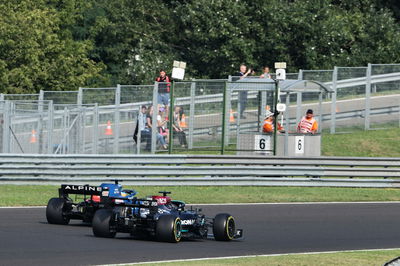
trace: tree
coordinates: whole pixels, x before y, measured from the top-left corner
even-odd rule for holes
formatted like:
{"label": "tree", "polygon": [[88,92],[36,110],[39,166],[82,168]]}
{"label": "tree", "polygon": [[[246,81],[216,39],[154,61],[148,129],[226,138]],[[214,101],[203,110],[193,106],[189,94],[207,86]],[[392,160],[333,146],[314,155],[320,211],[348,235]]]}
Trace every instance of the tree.
{"label": "tree", "polygon": [[9,93],[32,93],[41,90],[70,90],[91,82],[95,79],[100,78],[99,73],[102,68],[102,64],[98,64],[87,58],[87,52],[93,48],[90,41],[77,42],[73,40],[70,32],[62,27],[62,18],[56,9],[48,5],[43,1],[25,0],[27,1],[10,1],[1,5],[0,12],[0,63],[0,77],[2,92]]}

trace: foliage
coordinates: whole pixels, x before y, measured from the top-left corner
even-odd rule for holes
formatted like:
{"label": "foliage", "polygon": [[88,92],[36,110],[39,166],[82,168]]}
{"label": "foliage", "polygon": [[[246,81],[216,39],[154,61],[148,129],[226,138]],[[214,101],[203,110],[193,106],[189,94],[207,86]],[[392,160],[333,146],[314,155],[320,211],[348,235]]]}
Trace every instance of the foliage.
{"label": "foliage", "polygon": [[170,73],[173,59],[187,62],[187,78],[223,78],[238,71],[239,64],[245,63],[260,72],[263,65],[271,65],[277,61],[286,61],[290,72],[295,72],[299,69],[332,69],[334,65],[347,66],[364,66],[368,63],[395,63],[400,61],[400,50],[399,5],[396,1],[371,0],[353,1],[349,0],[293,1],[270,0],[214,1],[200,0],[196,1],[176,0],[169,1],[141,0],[134,1],[126,0],[11,0],[0,3],[0,87],[3,92],[24,93],[44,90],[69,90],[87,86],[114,86],[118,84],[151,84],[161,68]]}
{"label": "foliage", "polygon": [[63,20],[62,13],[45,1],[26,1],[9,1],[1,5],[0,12],[0,63],[0,77],[2,92],[9,93],[27,93],[37,91],[41,89],[62,90],[76,88],[92,79],[98,78],[98,74],[103,64],[96,64],[87,57],[87,51],[92,50],[91,41],[78,42],[73,40],[70,32],[62,27]]}

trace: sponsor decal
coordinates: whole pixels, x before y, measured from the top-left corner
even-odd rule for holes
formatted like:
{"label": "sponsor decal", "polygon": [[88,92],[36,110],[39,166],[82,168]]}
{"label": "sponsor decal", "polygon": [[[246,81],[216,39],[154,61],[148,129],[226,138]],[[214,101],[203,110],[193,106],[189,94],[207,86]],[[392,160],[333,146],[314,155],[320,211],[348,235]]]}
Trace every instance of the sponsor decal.
{"label": "sponsor decal", "polygon": [[77,191],[97,192],[101,192],[102,190],[102,188],[97,186],[78,185],[62,185],[62,187],[64,190]]}
{"label": "sponsor decal", "polygon": [[148,201],[143,201],[140,203],[144,206],[149,206],[150,204],[150,202]]}
{"label": "sponsor decal", "polygon": [[158,213],[162,214],[165,213],[170,213],[170,211],[169,210],[159,209],[158,208]]}
{"label": "sponsor decal", "polygon": [[187,220],[183,220],[181,221],[182,225],[192,225],[196,222],[195,221],[194,219],[191,219]]}
{"label": "sponsor decal", "polygon": [[165,204],[167,203],[167,199],[165,198],[160,198],[162,197],[158,198],[157,199],[158,204],[162,204],[160,205]]}

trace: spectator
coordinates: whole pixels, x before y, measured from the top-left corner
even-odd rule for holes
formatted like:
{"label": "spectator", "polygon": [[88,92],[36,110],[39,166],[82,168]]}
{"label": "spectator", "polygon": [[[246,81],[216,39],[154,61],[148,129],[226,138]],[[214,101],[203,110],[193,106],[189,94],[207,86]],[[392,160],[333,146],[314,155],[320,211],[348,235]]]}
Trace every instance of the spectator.
{"label": "spectator", "polygon": [[298,125],[297,130],[298,133],[308,133],[315,134],[318,130],[318,124],[314,117],[313,116],[313,111],[312,109],[308,109],[305,116],[302,118]]}
{"label": "spectator", "polygon": [[[149,131],[147,130],[146,129],[146,118],[147,108],[144,104],[143,106],[142,104],[141,109],[142,116],[138,115],[138,119],[136,125],[133,137],[134,141],[138,144],[137,135],[140,129],[141,142],[142,141],[146,141],[146,147],[150,147],[151,145],[151,141],[150,143],[151,138],[150,137],[151,135]],[[139,121],[140,117],[142,117],[142,121]]]}
{"label": "spectator", "polygon": [[[240,91],[239,94],[240,113],[240,118],[245,119],[244,112],[246,108],[247,102],[247,98],[248,92],[246,91]],[[243,64],[241,65],[240,66],[240,72],[236,75],[240,76],[240,79],[244,79],[245,78],[251,73],[251,69],[248,69],[247,71],[247,66]]]}
{"label": "spectator", "polygon": [[178,106],[175,106],[174,110],[173,119],[173,124],[172,126],[174,131],[174,135],[175,135],[178,137],[179,143],[183,149],[187,147],[187,144],[186,135],[184,131],[181,127],[181,119],[180,121],[181,116],[181,112],[182,108]]}
{"label": "spectator", "polygon": [[159,109],[159,112],[157,116],[157,122],[158,132],[163,136],[165,141],[168,142],[168,137],[169,133],[167,128],[168,118],[166,114],[166,109],[164,105],[161,105]]}
{"label": "spectator", "polygon": [[[263,133],[273,133],[274,131],[274,120],[275,118],[273,113],[268,110],[267,109],[265,119],[263,123]],[[278,121],[277,125],[278,129],[279,132],[283,133],[284,131],[284,129]]]}
{"label": "spectator", "polygon": [[265,66],[263,69],[263,73],[260,77],[260,78],[264,78],[271,79],[270,70],[268,66]]}
{"label": "spectator", "polygon": [[[145,130],[149,131],[151,137],[152,127],[152,118],[154,110],[153,106],[150,106],[148,109],[146,117],[146,125]],[[157,143],[161,143],[160,144],[163,149],[167,149],[167,145],[163,136],[158,132],[156,133]],[[146,144],[146,150],[150,150],[151,146],[152,145],[147,146]],[[150,143],[151,145],[151,142]]]}
{"label": "spectator", "polygon": [[159,82],[158,87],[158,95],[157,99],[159,107],[162,104],[168,107],[167,108],[168,110],[170,95],[169,96],[170,90],[170,85],[171,80],[169,76],[167,76],[165,70],[160,70],[159,75],[160,73],[159,77],[156,78],[156,82]]}

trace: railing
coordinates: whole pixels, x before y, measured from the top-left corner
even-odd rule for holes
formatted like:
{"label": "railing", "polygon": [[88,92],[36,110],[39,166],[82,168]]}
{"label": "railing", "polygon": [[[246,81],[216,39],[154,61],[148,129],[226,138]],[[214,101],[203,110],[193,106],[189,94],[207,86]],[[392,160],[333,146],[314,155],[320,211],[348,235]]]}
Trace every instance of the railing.
{"label": "railing", "polygon": [[120,179],[124,184],[143,185],[160,185],[164,186],[179,185],[235,185],[258,186],[315,186],[368,187],[400,187],[400,180],[392,178],[400,178],[400,158],[333,157],[311,157],[307,158],[287,157],[241,156],[219,156],[173,155],[169,156],[161,155],[120,155],[111,157],[103,155],[28,155],[4,154],[0,156],[0,184],[34,184],[91,183],[102,182],[113,179]]}

